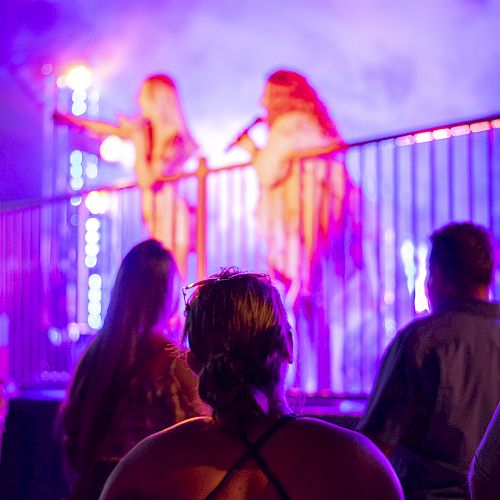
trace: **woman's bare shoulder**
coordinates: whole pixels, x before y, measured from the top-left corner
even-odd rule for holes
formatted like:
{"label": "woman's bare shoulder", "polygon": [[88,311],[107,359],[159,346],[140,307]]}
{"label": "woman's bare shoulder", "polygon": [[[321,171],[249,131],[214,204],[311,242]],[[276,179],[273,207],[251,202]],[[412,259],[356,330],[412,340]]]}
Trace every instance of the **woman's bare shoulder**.
{"label": "woman's bare shoulder", "polygon": [[122,458],[108,480],[101,499],[118,499],[123,492],[129,494],[133,492],[149,495],[168,484],[170,475],[183,466],[191,463],[191,455],[197,439],[204,434],[204,430],[212,424],[212,419],[208,417],[195,417],[156,433],[144,439]]}
{"label": "woman's bare shoulder", "polygon": [[155,451],[160,451],[165,447],[173,446],[180,442],[185,443],[191,439],[199,439],[200,435],[213,425],[213,419],[210,417],[194,417],[176,424],[150,436],[144,439],[137,447],[142,447],[147,448],[150,452]]}
{"label": "woman's bare shoulder", "polygon": [[[394,499],[403,498],[398,480],[392,467],[387,459],[377,447],[366,437],[356,432],[319,419],[303,417],[297,419],[290,427],[290,438],[301,456],[308,457],[306,462],[301,465],[311,468],[311,474],[318,468],[323,471],[328,470],[329,474],[321,474],[317,485],[319,489],[333,487],[340,493],[345,490],[348,494],[356,491],[356,498],[381,498]],[[358,482],[359,477],[363,477],[363,483]]]}
{"label": "woman's bare shoulder", "polygon": [[371,448],[371,445],[365,437],[358,433],[339,426],[322,419],[307,417],[299,417],[294,420],[293,425],[290,426],[290,433],[294,435],[294,439],[300,439],[303,435],[308,437],[304,440],[304,444],[311,444],[313,441],[315,446],[319,450],[326,448],[330,449],[334,445],[336,449],[345,448],[348,450],[366,446]]}

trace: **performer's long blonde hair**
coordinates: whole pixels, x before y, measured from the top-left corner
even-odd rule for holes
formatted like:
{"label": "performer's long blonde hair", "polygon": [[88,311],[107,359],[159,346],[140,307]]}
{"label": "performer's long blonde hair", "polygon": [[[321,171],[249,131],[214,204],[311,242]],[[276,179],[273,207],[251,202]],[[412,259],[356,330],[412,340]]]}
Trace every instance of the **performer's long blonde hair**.
{"label": "performer's long blonde hair", "polygon": [[271,126],[279,116],[285,113],[293,111],[304,111],[312,116],[316,119],[326,135],[333,137],[340,138],[335,125],[325,105],[309,82],[305,76],[290,70],[277,70],[271,74],[268,78],[266,86],[266,93],[268,100],[273,103],[269,107],[269,113],[268,120]]}
{"label": "performer's long blonde hair", "polygon": [[143,117],[152,121],[160,136],[168,136],[173,129],[177,135],[181,136],[185,144],[187,150],[193,152],[197,146],[188,128],[181,106],[180,101],[175,83],[172,78],[164,74],[157,74],[149,77],[143,82],[140,92],[145,98],[147,105],[143,104],[141,111]]}

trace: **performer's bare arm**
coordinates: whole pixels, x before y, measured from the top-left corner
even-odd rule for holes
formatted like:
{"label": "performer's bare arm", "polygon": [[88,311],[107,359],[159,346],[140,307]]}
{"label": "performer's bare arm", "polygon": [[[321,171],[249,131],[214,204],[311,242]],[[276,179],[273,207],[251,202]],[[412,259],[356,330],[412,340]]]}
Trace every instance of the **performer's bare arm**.
{"label": "performer's bare arm", "polygon": [[344,149],[346,146],[339,138],[334,138],[331,145],[318,148],[297,150],[291,153],[288,158],[291,162],[292,161],[303,158],[310,157],[315,157],[328,154],[337,151]]}
{"label": "performer's bare arm", "polygon": [[257,153],[258,153],[259,149],[255,144],[248,134],[244,134],[240,135],[236,141],[235,140],[234,145],[236,145],[244,149],[251,155],[252,159],[254,158]]}
{"label": "performer's bare arm", "polygon": [[97,136],[116,135],[122,138],[130,138],[130,124],[124,120],[121,120],[119,124],[113,124],[97,120],[92,120],[78,117],[73,115],[65,114],[55,111],[53,116],[55,121],[64,124],[68,125],[71,127],[78,128]]}

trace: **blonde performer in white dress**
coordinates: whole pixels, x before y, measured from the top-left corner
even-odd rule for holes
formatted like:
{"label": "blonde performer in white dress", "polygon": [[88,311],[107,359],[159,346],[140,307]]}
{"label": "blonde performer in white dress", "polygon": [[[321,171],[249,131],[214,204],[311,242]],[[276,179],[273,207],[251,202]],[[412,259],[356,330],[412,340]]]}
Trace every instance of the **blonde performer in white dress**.
{"label": "blonde performer in white dress", "polygon": [[[325,279],[322,262],[329,258],[337,274],[345,273],[346,259],[345,248],[348,254],[347,260],[359,260],[359,242],[354,241],[359,228],[354,212],[359,192],[353,185],[342,160],[331,153],[345,146],[325,106],[305,77],[293,71],[280,70],[271,74],[267,81],[261,103],[267,111],[266,122],[269,130],[267,144],[260,150],[246,133],[241,135],[235,143],[250,152],[261,189],[257,213],[258,227],[267,245],[269,271],[275,280],[281,281],[285,287],[287,304],[294,309],[298,335],[300,380],[295,382],[309,391],[321,388],[322,382],[318,382],[320,336],[328,335],[328,318],[320,318],[324,311],[322,288]],[[350,241],[345,244],[347,226]]]}
{"label": "blonde performer in white dress", "polygon": [[136,151],[135,170],[142,197],[142,216],[151,237],[160,241],[174,253],[181,274],[185,275],[187,256],[190,250],[190,220],[188,204],[176,193],[174,185],[161,183],[161,179],[166,176],[181,173],[185,162],[196,151],[197,146],[190,133],[183,115],[175,83],[172,78],[164,74],[157,74],[146,78],[139,89],[138,98],[140,115],[131,119],[120,117],[119,123],[115,124],[55,113],[56,120],[100,136],[116,135],[132,141]]}

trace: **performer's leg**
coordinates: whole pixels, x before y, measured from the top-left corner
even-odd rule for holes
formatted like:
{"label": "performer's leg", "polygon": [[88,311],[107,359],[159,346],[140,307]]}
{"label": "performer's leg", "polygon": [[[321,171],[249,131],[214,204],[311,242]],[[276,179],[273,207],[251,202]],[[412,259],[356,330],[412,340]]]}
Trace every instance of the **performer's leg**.
{"label": "performer's leg", "polygon": [[153,218],[154,211],[153,204],[154,200],[153,199],[153,193],[148,189],[141,189],[142,201],[142,214],[143,220],[148,230],[150,237],[154,237],[153,232],[154,227]]}
{"label": "performer's leg", "polygon": [[160,192],[157,193],[156,205],[157,209],[156,213],[155,236],[167,248],[173,252],[182,280],[187,277],[187,260],[189,252],[189,244],[190,228],[189,230],[190,216],[189,209],[185,200],[177,193],[175,184],[165,184]]}

